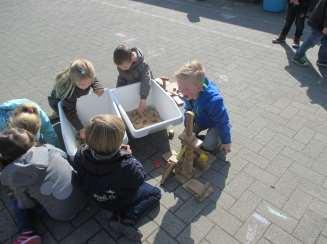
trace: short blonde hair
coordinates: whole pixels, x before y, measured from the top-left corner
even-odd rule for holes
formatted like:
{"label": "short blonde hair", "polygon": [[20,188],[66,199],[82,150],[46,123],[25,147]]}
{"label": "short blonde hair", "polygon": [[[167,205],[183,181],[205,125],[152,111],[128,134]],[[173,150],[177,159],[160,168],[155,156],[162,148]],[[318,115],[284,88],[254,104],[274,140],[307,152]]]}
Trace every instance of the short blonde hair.
{"label": "short blonde hair", "polygon": [[13,113],[9,120],[9,127],[13,128],[17,128],[24,129],[28,131],[34,135],[36,135],[40,129],[41,125],[41,122],[39,114],[37,107],[33,104],[29,103],[31,104],[24,104],[16,108]]}
{"label": "short blonde hair", "polygon": [[107,114],[102,115],[97,115],[91,118],[90,123],[85,127],[86,143],[89,147],[89,148],[100,154],[107,155],[112,153],[118,150],[122,143],[125,132],[125,126],[121,118],[116,116]]}
{"label": "short blonde hair", "polygon": [[184,81],[188,81],[199,84],[199,83],[203,83],[203,82],[205,78],[205,70],[201,63],[195,60],[194,60],[190,62],[189,62],[182,66],[179,70],[175,72],[175,78],[178,80]]}

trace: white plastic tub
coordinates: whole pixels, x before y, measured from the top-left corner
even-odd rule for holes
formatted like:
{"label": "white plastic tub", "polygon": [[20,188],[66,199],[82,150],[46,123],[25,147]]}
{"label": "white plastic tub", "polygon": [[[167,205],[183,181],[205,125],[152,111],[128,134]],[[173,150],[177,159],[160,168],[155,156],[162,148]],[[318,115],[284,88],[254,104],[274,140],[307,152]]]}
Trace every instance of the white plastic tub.
{"label": "white plastic tub", "polygon": [[151,81],[151,87],[149,95],[147,99],[147,105],[153,106],[159,113],[162,121],[146,127],[138,129],[135,129],[126,112],[137,109],[140,99],[139,93],[140,87],[140,83],[136,83],[129,85],[112,89],[109,91],[120,112],[121,115],[131,135],[135,138],[140,138],[152,133],[165,129],[170,125],[180,124],[183,120],[183,116],[180,110],[174,101],[155,81]]}
{"label": "white plastic tub", "polygon": [[[113,114],[121,117],[119,111],[116,106],[111,97],[108,90],[106,89],[103,95],[99,97],[95,94],[91,93],[85,96],[80,97],[77,101],[76,107],[78,116],[84,126],[89,120],[92,117],[99,114]],[[60,121],[61,123],[61,129],[63,138],[67,153],[70,157],[74,157],[78,148],[78,145],[76,139],[76,131],[66,117],[63,110],[61,102],[58,105]],[[126,132],[122,143],[128,144],[128,139]]]}

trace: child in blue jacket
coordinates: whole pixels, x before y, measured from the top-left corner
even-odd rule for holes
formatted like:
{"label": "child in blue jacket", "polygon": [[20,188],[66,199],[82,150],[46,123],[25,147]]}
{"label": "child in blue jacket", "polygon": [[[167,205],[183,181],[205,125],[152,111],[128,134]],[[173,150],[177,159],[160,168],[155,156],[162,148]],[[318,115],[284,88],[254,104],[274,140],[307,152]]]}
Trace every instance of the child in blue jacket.
{"label": "child in blue jacket", "polygon": [[217,86],[211,81],[206,78],[205,75],[203,66],[197,61],[193,61],[186,64],[177,71],[175,75],[179,89],[185,98],[185,111],[193,111],[195,115],[194,128],[196,134],[197,134],[204,130],[208,129],[202,147],[204,150],[215,153],[217,148],[226,154],[231,151],[231,127],[227,109],[224,105],[223,98]]}
{"label": "child in blue jacket", "polygon": [[24,99],[18,99],[10,100],[4,103],[0,104],[0,132],[9,127],[18,127],[27,130],[33,134],[40,143],[46,143],[51,144],[57,147],[61,147],[56,133],[46,113],[34,102],[28,99],[22,98]]}

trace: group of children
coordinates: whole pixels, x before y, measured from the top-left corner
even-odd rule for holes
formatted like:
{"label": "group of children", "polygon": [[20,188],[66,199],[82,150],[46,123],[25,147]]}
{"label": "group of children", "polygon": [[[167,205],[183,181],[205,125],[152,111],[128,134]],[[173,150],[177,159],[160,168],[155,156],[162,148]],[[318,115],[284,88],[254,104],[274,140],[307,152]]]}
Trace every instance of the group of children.
{"label": "group of children", "polygon": [[[119,117],[107,114],[96,115],[84,126],[79,119],[76,110],[77,99],[89,93],[91,89],[100,97],[104,92],[104,88],[96,77],[94,68],[90,60],[78,59],[56,77],[55,85],[48,100],[55,113],[59,112],[57,104],[61,101],[64,112],[79,136],[86,143],[82,144],[71,162],[65,152],[58,148],[59,143],[58,138],[45,112],[35,103],[26,99],[12,100],[0,105],[0,180],[2,185],[8,187],[12,193],[12,204],[20,233],[13,243],[41,243],[41,238],[35,231],[31,218],[37,212],[45,211],[48,215],[57,220],[66,221],[71,219],[83,209],[88,200],[93,199],[99,207],[112,213],[112,217],[108,221],[109,227],[133,240],[140,240],[142,235],[136,227],[136,222],[148,211],[158,205],[161,195],[160,189],[145,182],[145,173],[142,164],[133,156],[129,146],[122,144],[126,126]],[[198,61],[193,61],[180,68],[175,75],[178,86],[186,101],[185,109],[195,112],[195,132],[197,136],[201,131],[209,129],[204,138],[203,149],[212,152],[220,150],[226,154],[231,151],[230,121],[220,92],[214,83],[206,78],[203,66]],[[150,82],[153,77],[149,66],[144,60],[142,52],[136,48],[129,48],[124,45],[119,45],[114,52],[113,58],[119,73],[117,86],[122,86],[137,82],[141,83],[139,94],[138,112],[142,114],[146,107],[146,100],[150,90]]]}

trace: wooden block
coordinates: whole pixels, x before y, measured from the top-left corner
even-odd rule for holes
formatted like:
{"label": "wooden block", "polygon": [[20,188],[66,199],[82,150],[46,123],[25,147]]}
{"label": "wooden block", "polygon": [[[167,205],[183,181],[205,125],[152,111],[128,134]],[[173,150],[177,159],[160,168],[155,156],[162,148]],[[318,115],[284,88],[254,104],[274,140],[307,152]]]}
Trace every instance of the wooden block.
{"label": "wooden block", "polygon": [[169,176],[170,174],[173,170],[176,165],[177,164],[172,163],[168,163],[168,166],[165,171],[163,175],[162,176],[160,183],[161,186],[166,180]]}
{"label": "wooden block", "polygon": [[[174,162],[175,161],[174,159],[175,156],[176,158],[177,159],[177,153],[173,150],[174,151],[169,151],[163,154],[162,157],[164,160],[168,162],[171,158]],[[179,160],[176,161],[177,162]]]}
{"label": "wooden block", "polygon": [[181,133],[183,134],[180,134],[178,138],[184,143],[189,146],[193,148],[195,151],[200,152],[201,150],[200,148],[203,142],[203,141],[194,136],[190,138],[188,137],[187,136],[185,132]]}
{"label": "wooden block", "polygon": [[172,97],[177,105],[180,106],[184,105],[184,101],[178,96],[175,95],[173,96]]}
{"label": "wooden block", "polygon": [[196,179],[191,179],[183,185],[184,188],[190,192],[200,201],[202,201],[207,197],[213,192],[213,189],[208,181],[205,185]]}

